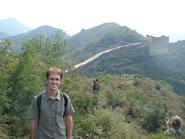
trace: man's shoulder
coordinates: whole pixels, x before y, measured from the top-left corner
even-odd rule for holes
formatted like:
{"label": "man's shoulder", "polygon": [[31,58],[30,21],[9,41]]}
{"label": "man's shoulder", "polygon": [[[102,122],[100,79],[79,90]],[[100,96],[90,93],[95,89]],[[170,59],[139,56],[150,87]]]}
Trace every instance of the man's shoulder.
{"label": "man's shoulder", "polygon": [[44,90],[38,93],[38,94],[33,97],[35,98],[39,98],[37,97],[46,95],[46,90]]}
{"label": "man's shoulder", "polygon": [[59,90],[60,92],[60,94],[61,96],[69,98],[69,96],[64,92]]}
{"label": "man's shoulder", "polygon": [[70,97],[68,96],[69,95],[64,92],[62,92],[60,91],[61,98],[62,96],[63,98],[66,106],[68,103],[69,101],[70,103]]}

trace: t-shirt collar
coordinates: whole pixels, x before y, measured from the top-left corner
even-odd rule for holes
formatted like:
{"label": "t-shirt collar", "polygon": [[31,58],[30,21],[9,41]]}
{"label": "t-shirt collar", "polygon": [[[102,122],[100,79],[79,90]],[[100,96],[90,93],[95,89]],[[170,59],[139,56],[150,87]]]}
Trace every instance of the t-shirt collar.
{"label": "t-shirt collar", "polygon": [[[61,99],[60,94],[60,90],[58,90],[57,95],[55,98],[55,100],[59,100],[60,102]],[[49,99],[54,99],[52,97],[48,96],[48,92],[47,94],[46,97],[49,101]]]}

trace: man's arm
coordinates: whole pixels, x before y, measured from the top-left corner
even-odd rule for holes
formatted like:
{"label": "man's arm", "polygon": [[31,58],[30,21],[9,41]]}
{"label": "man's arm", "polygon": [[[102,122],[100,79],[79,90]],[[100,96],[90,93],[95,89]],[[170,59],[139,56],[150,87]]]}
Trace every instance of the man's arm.
{"label": "man's arm", "polygon": [[30,139],[35,139],[35,132],[37,127],[37,123],[36,120],[32,119],[31,119],[29,123],[30,137]]}
{"label": "man's arm", "polygon": [[70,115],[66,115],[64,118],[64,120],[66,128],[67,139],[72,139],[73,126],[73,122],[72,115],[68,114]]}

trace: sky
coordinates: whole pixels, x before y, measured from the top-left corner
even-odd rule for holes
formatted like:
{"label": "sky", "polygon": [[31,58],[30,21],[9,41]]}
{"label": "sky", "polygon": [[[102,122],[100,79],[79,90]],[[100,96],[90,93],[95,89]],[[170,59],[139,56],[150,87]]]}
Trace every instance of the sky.
{"label": "sky", "polygon": [[61,29],[70,35],[73,35],[81,31],[81,29],[88,29],[104,23],[110,22],[114,22],[122,26],[126,26],[144,35],[148,35],[147,34],[155,36],[167,35],[167,36],[175,34],[185,34],[185,20],[184,16],[185,12],[185,7],[184,9],[185,1],[183,0],[0,0],[0,20],[3,19],[14,17],[21,23],[33,29],[34,29],[42,25],[50,25]]}

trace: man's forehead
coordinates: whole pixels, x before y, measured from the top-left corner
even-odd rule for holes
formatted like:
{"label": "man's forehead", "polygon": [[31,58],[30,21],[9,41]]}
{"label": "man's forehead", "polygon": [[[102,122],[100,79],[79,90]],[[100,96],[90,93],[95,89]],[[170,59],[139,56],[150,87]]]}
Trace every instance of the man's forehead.
{"label": "man's forehead", "polygon": [[58,77],[59,76],[60,78],[60,75],[54,72],[51,72],[49,75],[49,77],[53,76],[57,76]]}

